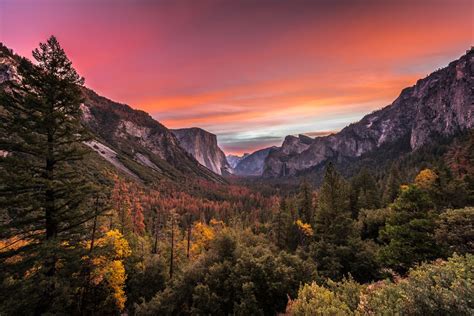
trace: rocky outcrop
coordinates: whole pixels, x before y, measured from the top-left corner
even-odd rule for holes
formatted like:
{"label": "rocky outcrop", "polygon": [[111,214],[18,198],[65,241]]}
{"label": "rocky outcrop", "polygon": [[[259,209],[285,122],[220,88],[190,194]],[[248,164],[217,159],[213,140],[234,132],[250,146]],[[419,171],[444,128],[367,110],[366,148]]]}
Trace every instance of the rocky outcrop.
{"label": "rocky outcrop", "polygon": [[208,132],[200,128],[185,128],[181,129],[175,129],[171,130],[179,141],[180,146],[190,154],[201,164],[219,175],[231,173],[231,167],[228,162],[223,151],[219,148],[216,135]]}
{"label": "rocky outcrop", "polygon": [[234,169],[234,173],[238,175],[247,176],[258,176],[262,175],[264,167],[264,163],[270,151],[278,148],[274,146],[268,148],[262,149],[247,155],[238,163]]}
{"label": "rocky outcrop", "polygon": [[0,84],[6,81],[13,80],[18,80],[19,77],[17,72],[17,68],[20,61],[20,57],[13,54],[14,53],[0,42]]}
{"label": "rocky outcrop", "polygon": [[458,60],[420,80],[414,86],[404,89],[396,100],[390,105],[366,116],[358,122],[348,126],[338,133],[313,139],[300,135],[299,137],[287,136],[280,149],[272,151],[266,159],[263,173],[264,177],[275,177],[293,175],[306,169],[314,167],[328,160],[343,157],[358,157],[384,145],[393,143],[408,136],[410,149],[415,150],[428,143],[436,137],[443,136],[447,137],[473,127],[474,123],[474,104],[473,100],[474,80],[474,52],[472,48]]}
{"label": "rocky outcrop", "polygon": [[235,155],[227,155],[226,157],[227,161],[231,167],[231,168],[235,168],[237,166],[239,162],[249,155],[249,153],[245,153],[241,156]]}

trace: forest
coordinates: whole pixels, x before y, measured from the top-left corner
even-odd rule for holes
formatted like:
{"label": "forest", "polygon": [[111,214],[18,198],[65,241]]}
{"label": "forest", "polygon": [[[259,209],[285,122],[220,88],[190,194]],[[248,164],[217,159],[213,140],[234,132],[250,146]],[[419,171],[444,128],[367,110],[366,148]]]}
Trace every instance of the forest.
{"label": "forest", "polygon": [[324,166],[322,182],[317,184],[310,175],[298,177],[295,185],[277,186],[273,183],[250,184],[233,178],[222,183],[190,177],[186,180],[136,181],[103,162],[83,143],[93,137],[80,121],[84,80],[76,71],[56,39],[52,37],[33,51],[35,65],[23,58],[18,68],[20,80],[3,82],[0,96],[0,315],[354,315],[473,315],[474,308],[474,131],[469,131],[452,139],[445,145],[387,163],[383,168],[362,166],[349,177],[338,163],[329,162]]}

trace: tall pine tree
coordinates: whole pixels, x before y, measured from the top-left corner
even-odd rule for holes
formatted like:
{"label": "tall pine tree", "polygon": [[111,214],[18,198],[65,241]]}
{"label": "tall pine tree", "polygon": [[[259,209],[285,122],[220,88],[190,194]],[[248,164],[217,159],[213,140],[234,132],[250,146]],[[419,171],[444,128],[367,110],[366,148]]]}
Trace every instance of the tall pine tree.
{"label": "tall pine tree", "polygon": [[431,211],[434,207],[428,193],[415,185],[411,185],[402,189],[400,195],[391,206],[392,212],[385,226],[380,232],[380,238],[385,244],[380,251],[379,256],[382,264],[399,272],[404,273],[415,264],[420,263],[425,260],[432,260],[436,258],[441,254],[434,237],[435,226],[437,218],[436,212]]}
{"label": "tall pine tree", "polygon": [[399,169],[398,169],[397,165],[393,164],[390,171],[389,175],[386,181],[384,190],[383,195],[383,201],[385,205],[387,205],[391,203],[396,199],[398,195],[400,190],[400,186],[402,183]]}
{"label": "tall pine tree", "polygon": [[311,186],[307,180],[304,180],[301,185],[300,189],[299,206],[299,214],[304,223],[312,224],[314,215],[313,201],[313,197],[312,190]]}
{"label": "tall pine tree", "polygon": [[349,204],[349,185],[336,170],[331,163],[327,166],[324,178],[318,197],[318,206],[315,217],[314,234],[314,242],[310,247],[310,251],[318,266],[318,272],[321,276],[339,280],[344,274],[351,273],[358,279],[365,279],[370,277],[370,270],[373,270],[372,260],[369,253],[367,252],[358,235],[351,217],[351,212]]}
{"label": "tall pine tree", "polygon": [[373,176],[367,168],[363,168],[356,176],[352,178],[350,186],[350,205],[353,219],[356,219],[360,210],[363,209],[375,209],[380,207],[380,198],[376,182]]}
{"label": "tall pine tree", "polygon": [[[81,176],[75,164],[82,159],[86,151],[81,143],[87,139],[87,134],[80,123],[82,97],[81,90],[84,80],[78,75],[55,37],[51,37],[32,52],[37,65],[23,59],[18,66],[19,80],[6,82],[0,94],[0,150],[8,153],[0,159],[0,207],[1,217],[0,240],[7,240],[6,244],[0,251],[2,277],[9,278],[8,285],[19,287],[9,292],[11,296],[0,299],[5,302],[12,296],[25,295],[27,301],[17,297],[14,313],[37,314],[56,311],[67,303],[66,283],[72,278],[63,275],[72,273],[71,262],[78,262],[80,257],[71,258],[81,248],[76,245],[83,237],[82,225],[96,215],[86,205],[92,189],[88,182]],[[35,291],[27,284],[36,284]]]}

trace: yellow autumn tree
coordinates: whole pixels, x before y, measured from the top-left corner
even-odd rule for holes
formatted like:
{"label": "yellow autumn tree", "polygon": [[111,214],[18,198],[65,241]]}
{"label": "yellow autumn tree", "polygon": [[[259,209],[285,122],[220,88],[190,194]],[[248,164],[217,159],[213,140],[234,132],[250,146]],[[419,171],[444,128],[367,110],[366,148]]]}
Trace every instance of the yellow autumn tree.
{"label": "yellow autumn tree", "polygon": [[306,223],[305,223],[301,220],[299,219],[295,221],[295,224],[300,232],[306,237],[310,237],[313,236],[314,233],[312,228],[310,224]]}
{"label": "yellow autumn tree", "polygon": [[424,169],[419,172],[415,179],[415,183],[419,188],[424,189],[428,189],[432,187],[438,178],[438,176],[435,172],[430,169]]}
{"label": "yellow autumn tree", "polygon": [[126,300],[124,288],[126,277],[125,268],[123,262],[124,259],[131,255],[131,250],[127,241],[118,230],[112,230],[107,232],[103,237],[97,240],[96,247],[98,255],[92,259],[93,268],[91,276],[91,283],[96,286],[103,286],[109,289],[109,294],[106,300],[107,305],[115,306],[120,311],[124,309]]}
{"label": "yellow autumn tree", "polygon": [[192,230],[192,235],[191,256],[195,256],[199,254],[208,249],[210,242],[214,239],[215,235],[215,227],[221,225],[214,225],[210,226],[200,222],[194,222]]}

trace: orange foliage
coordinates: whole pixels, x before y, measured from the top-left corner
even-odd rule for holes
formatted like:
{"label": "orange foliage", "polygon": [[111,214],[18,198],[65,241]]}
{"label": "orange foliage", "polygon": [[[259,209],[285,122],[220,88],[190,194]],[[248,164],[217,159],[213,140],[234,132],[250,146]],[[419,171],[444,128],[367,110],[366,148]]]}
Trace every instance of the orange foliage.
{"label": "orange foliage", "polygon": [[432,187],[438,178],[438,176],[435,172],[430,169],[424,169],[419,172],[415,179],[415,184],[420,188],[424,189],[428,189]]}

